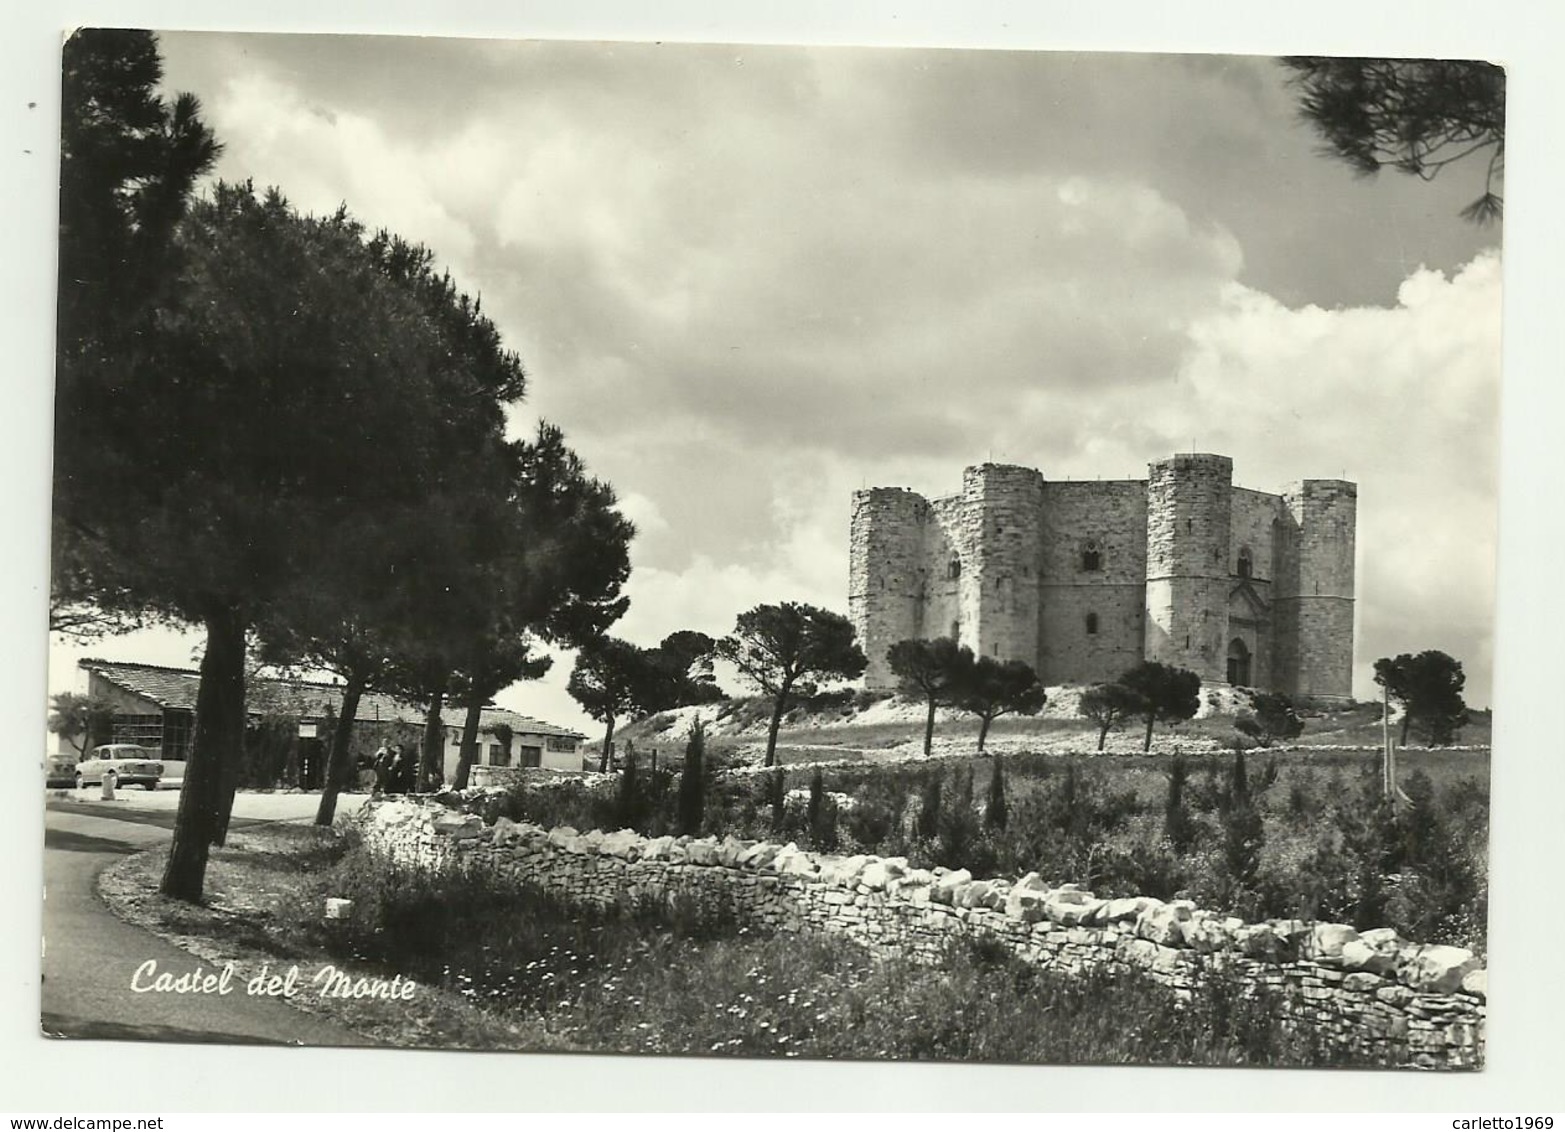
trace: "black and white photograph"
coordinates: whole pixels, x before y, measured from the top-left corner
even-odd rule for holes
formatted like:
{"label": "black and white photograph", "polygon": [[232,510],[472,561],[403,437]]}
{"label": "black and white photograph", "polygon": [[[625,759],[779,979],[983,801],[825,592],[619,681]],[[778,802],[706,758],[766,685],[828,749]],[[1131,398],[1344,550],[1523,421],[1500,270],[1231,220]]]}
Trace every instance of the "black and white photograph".
{"label": "black and white photograph", "polygon": [[1507,68],[1491,59],[231,32],[83,26],[63,37],[45,727],[40,1030],[72,1059],[169,1057],[188,1044],[807,1061],[1485,1073],[1489,1024],[1490,758],[1496,719]]}

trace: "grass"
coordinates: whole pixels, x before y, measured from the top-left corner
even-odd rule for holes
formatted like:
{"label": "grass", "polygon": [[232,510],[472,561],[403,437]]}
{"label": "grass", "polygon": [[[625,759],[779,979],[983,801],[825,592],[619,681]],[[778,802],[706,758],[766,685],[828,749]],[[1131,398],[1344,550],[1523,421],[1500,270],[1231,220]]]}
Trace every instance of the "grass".
{"label": "grass", "polygon": [[351,841],[338,831],[278,823],[234,832],[226,846],[212,851],[206,876],[206,903],[195,905],[162,897],[156,890],[168,853],[162,848],[129,856],[103,872],[99,890],[117,915],[214,964],[233,963],[241,983],[260,972],[264,964],[273,974],[297,964],[305,977],[299,995],[289,1002],[299,1009],[322,1015],[363,1036],[366,1044],[416,1048],[566,1050],[575,1048],[542,1030],[526,1028],[478,1009],[462,995],[436,982],[420,982],[412,1001],[323,998],[310,980],[327,963],[358,977],[388,976],[399,973],[368,959],[322,918],[324,899],[331,891]]}
{"label": "grass", "polygon": [[[1138,975],[1065,977],[1024,964],[987,941],[953,943],[938,969],[875,957],[849,940],[806,936],[761,937],[734,923],[704,921],[680,903],[664,908],[630,905],[592,913],[457,867],[434,874],[397,869],[327,832],[274,826],[249,830],[213,855],[210,908],[168,905],[144,896],[158,866],[157,853],[129,859],[114,887],[144,894],[133,911],[142,921],[216,961],[333,963],[366,975],[399,973],[420,985],[414,1003],[315,1003],[376,1043],[397,1046],[707,1055],[1114,1064],[1276,1065],[1374,1064],[1364,1054],[1332,1048],[1312,1028],[1284,1029],[1278,997],[1246,997],[1219,976],[1182,1005],[1172,992]],[[316,913],[325,893],[353,898],[353,917],[331,931]]]}
{"label": "grass", "polygon": [[[870,698],[830,692],[792,707],[778,736],[785,762],[802,761],[792,748],[838,749],[830,758],[894,747],[922,738],[923,717],[900,722],[856,723],[858,709],[869,704]],[[1364,703],[1305,710],[1306,729],[1294,742],[1306,746],[1334,745],[1379,746],[1382,736],[1379,703]],[[995,722],[990,735],[1000,740],[1079,735],[1083,750],[1096,748],[1096,730],[1084,719],[1005,716]],[[739,735],[708,736],[708,743],[727,750],[764,741],[771,701],[747,696],[716,706],[730,725],[737,720],[745,729]],[[1209,739],[1225,745],[1235,734],[1230,716],[1215,715],[1156,730],[1154,744]],[[684,744],[659,728],[667,716],[655,716],[620,727],[618,738],[632,740],[638,748],[681,752]],[[1470,723],[1457,735],[1461,745],[1489,745],[1492,728],[1492,712],[1473,710]],[[935,725],[935,738],[977,740],[977,718],[963,717]],[[1138,725],[1133,722],[1127,730],[1138,735]]]}

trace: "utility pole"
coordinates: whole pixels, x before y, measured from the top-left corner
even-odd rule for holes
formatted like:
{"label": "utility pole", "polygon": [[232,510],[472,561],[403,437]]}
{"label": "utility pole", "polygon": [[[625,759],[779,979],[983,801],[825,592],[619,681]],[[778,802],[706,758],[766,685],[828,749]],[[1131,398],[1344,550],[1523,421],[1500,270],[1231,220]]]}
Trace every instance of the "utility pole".
{"label": "utility pole", "polygon": [[1382,726],[1383,732],[1382,763],[1383,793],[1388,799],[1395,800],[1394,752],[1391,740],[1389,713],[1389,688],[1383,685],[1383,709]]}

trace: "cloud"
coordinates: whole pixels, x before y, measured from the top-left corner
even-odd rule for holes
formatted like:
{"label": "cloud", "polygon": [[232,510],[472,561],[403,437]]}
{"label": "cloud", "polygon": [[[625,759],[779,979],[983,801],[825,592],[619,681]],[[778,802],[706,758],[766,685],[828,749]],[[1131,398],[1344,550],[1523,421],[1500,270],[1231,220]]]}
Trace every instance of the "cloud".
{"label": "cloud", "polygon": [[[219,172],[281,185],[295,202],[318,211],[337,206],[433,248],[522,354],[532,381],[516,429],[539,415],[559,424],[639,527],[624,635],[648,644],[676,627],[723,633],[744,607],[791,597],[845,609],[848,500],[853,487],[899,483],[935,496],[957,489],[962,466],[990,459],[1036,466],[1051,478],[1142,477],[1148,461],[1191,448],[1232,454],[1239,483],[1271,491],[1296,478],[1347,476],[1360,481],[1360,657],[1439,646],[1467,661],[1476,700],[1488,689],[1499,345],[1499,256],[1475,253],[1489,236],[1455,219],[1470,193],[1457,177],[1433,186],[1390,175],[1365,183],[1317,153],[1271,60],[1195,57],[174,35],[165,37],[171,86],[197,91],[227,148]],[[561,696],[568,663],[527,695]]]}
{"label": "cloud", "polygon": [[1488,704],[1492,679],[1501,316],[1501,258],[1493,252],[1480,255],[1452,276],[1421,268],[1403,282],[1394,308],[1290,309],[1265,296],[1235,285],[1218,310],[1195,326],[1180,380],[1190,383],[1193,405],[1166,405],[1152,417],[1171,436],[1191,417],[1205,418],[1204,435],[1212,449],[1235,455],[1237,478],[1266,490],[1292,479],[1348,477],[1359,482],[1359,624],[1357,690],[1369,696],[1369,673],[1375,657],[1435,647],[1465,662],[1471,703]]}

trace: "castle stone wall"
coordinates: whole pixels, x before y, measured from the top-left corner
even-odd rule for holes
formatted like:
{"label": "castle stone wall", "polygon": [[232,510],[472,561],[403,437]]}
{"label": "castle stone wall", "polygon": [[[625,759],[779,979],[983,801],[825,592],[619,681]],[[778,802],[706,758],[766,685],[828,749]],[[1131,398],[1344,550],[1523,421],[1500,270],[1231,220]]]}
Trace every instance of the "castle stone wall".
{"label": "castle stone wall", "polygon": [[[1036,668],[1044,684],[1109,681],[1142,660],[1145,609],[1147,492],[1145,481],[1070,481],[1046,483],[1044,490],[1040,643]],[[1099,570],[1085,570],[1083,561],[1090,542],[1099,552]],[[1088,632],[1088,615],[1096,615],[1097,633]]]}
{"label": "castle stone wall", "polygon": [[975,654],[1036,664],[1039,644],[1039,578],[1044,500],[1044,477],[1034,469],[988,464],[965,471],[963,494],[967,504],[967,552],[973,567],[964,571],[964,624],[971,617],[972,629],[963,636]]}
{"label": "castle stone wall", "polygon": [[[884,652],[890,643],[917,635],[921,625],[925,529],[928,524],[928,505],[919,495],[903,489],[880,488],[854,492],[850,560],[849,615],[869,659],[868,677],[878,685],[891,679]],[[889,642],[877,649],[874,642]]]}
{"label": "castle stone wall", "polygon": [[[1247,684],[1309,697],[1345,696],[1351,691],[1356,487],[1343,481],[1309,480],[1285,497],[1232,486],[1232,460],[1211,454],[1182,454],[1150,465],[1148,481],[1046,481],[1035,469],[989,464],[965,469],[961,492],[931,501],[897,488],[854,493],[849,609],[870,663],[866,686],[878,689],[896,685],[884,655],[899,639],[952,636],[976,654],[1027,661],[1048,684],[1107,681],[1145,658],[1190,669],[1209,684],[1228,681],[1231,656],[1248,659]],[[1239,555],[1250,551],[1251,575],[1239,577]],[[1089,546],[1097,550],[1099,569],[1085,568]]]}
{"label": "castle stone wall", "polygon": [[1281,586],[1275,603],[1280,619],[1287,624],[1290,684],[1283,689],[1298,698],[1346,698],[1351,696],[1353,658],[1357,487],[1351,482],[1336,480],[1306,480],[1282,496],[1294,534],[1288,557],[1292,571],[1285,588]]}
{"label": "castle stone wall", "polygon": [[1196,672],[1205,683],[1226,681],[1227,612],[1231,578],[1228,565],[1231,543],[1231,497],[1232,463],[1227,457],[1190,453],[1154,463],[1149,467],[1147,581],[1145,636],[1145,658]]}
{"label": "castle stone wall", "polygon": [[[921,638],[946,636],[961,640],[963,623],[971,624],[972,618],[962,616],[962,575],[968,533],[962,523],[968,507],[960,494],[931,501],[930,520],[925,536],[924,557],[928,586]],[[959,572],[953,578],[951,570],[954,562]]]}

